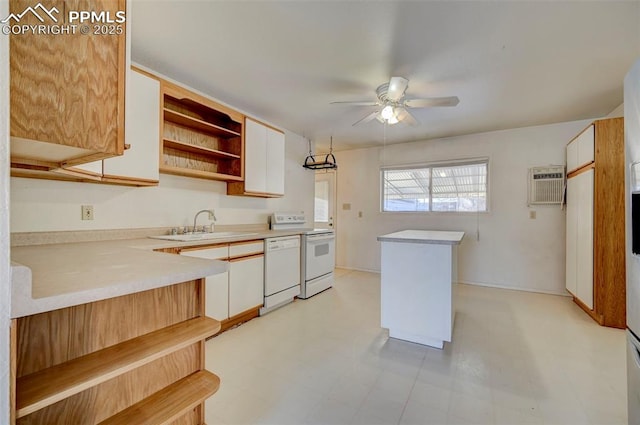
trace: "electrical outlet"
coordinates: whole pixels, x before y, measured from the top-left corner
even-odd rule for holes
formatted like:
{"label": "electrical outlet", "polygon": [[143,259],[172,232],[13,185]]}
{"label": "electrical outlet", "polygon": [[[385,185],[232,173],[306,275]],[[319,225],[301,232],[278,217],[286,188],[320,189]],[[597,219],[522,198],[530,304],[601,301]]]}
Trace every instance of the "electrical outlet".
{"label": "electrical outlet", "polygon": [[529,213],[529,218],[532,219],[536,219],[536,210],[530,210]]}
{"label": "electrical outlet", "polygon": [[363,212],[361,211],[358,212],[358,217],[361,218],[363,217]]}
{"label": "electrical outlet", "polygon": [[82,217],[81,215],[82,220],[94,220],[94,213],[93,206],[91,205],[82,205],[81,207],[81,211]]}

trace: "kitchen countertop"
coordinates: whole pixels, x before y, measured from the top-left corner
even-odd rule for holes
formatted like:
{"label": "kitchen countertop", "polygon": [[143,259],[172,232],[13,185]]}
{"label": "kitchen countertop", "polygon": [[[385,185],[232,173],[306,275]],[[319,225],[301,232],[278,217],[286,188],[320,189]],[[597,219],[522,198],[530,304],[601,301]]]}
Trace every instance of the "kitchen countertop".
{"label": "kitchen countertop", "polygon": [[428,244],[439,244],[456,245],[460,244],[464,236],[464,232],[454,231],[441,231],[419,230],[406,230],[379,236],[377,238],[378,241],[383,242],[417,243]]}
{"label": "kitchen countertop", "polygon": [[147,238],[24,246],[11,247],[12,290],[11,317],[15,318],[124,295],[170,285],[221,273],[227,270],[227,262],[207,260],[153,251],[166,248],[203,246],[300,234],[300,231],[279,231],[263,230],[233,237],[185,242],[171,241]]}

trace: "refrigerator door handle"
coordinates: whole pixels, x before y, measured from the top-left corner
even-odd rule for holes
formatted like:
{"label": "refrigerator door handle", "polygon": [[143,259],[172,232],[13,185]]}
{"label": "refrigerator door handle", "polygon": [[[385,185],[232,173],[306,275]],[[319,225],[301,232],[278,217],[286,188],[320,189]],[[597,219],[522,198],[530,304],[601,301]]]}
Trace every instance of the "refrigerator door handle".
{"label": "refrigerator door handle", "polygon": [[628,330],[627,331],[627,338],[633,349],[633,357],[636,364],[636,366],[640,368],[640,341],[638,341],[632,333]]}
{"label": "refrigerator door handle", "polygon": [[635,363],[638,368],[640,368],[640,351],[637,346],[634,345],[633,348],[633,352],[634,356],[633,356]]}

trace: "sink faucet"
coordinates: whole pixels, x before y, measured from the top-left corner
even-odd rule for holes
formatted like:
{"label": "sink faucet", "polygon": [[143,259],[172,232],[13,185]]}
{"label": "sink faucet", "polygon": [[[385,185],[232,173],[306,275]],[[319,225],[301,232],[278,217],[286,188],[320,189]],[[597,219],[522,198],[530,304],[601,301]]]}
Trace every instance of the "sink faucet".
{"label": "sink faucet", "polygon": [[[210,210],[207,209],[197,212],[194,218],[193,229],[192,228],[193,233],[196,233],[196,223],[198,216],[202,213],[207,212],[209,220],[213,220],[215,223],[216,219],[216,218],[214,210],[212,209]],[[214,223],[212,223],[210,228],[212,233],[214,229]],[[203,227],[203,231],[204,233],[204,229]]]}

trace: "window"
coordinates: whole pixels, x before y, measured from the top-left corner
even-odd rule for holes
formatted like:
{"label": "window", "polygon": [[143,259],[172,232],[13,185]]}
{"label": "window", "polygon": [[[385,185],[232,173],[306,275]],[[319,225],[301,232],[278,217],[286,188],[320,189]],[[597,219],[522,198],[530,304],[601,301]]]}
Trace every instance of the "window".
{"label": "window", "polygon": [[329,183],[327,180],[315,181],[315,200],[314,207],[315,221],[318,222],[329,223]]}
{"label": "window", "polygon": [[487,211],[487,183],[488,159],[482,160],[434,164],[416,167],[395,167],[382,169],[382,211],[389,212],[399,211],[404,212],[425,212],[430,211],[443,212],[466,212]]}

